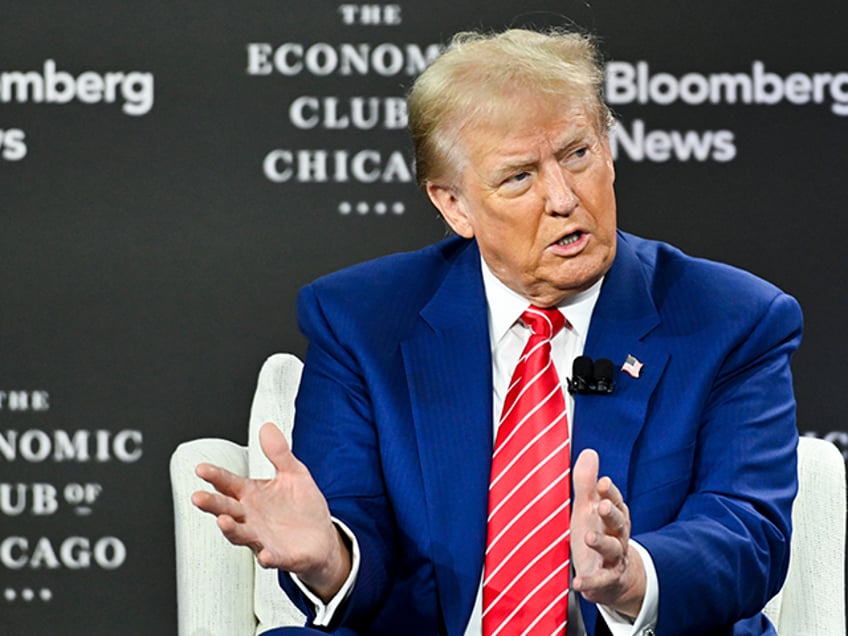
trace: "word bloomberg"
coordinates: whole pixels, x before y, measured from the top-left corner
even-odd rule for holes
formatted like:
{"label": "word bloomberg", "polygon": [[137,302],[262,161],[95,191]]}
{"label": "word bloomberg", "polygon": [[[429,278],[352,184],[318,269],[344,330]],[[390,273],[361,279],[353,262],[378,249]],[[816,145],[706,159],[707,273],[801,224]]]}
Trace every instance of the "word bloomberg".
{"label": "word bloomberg", "polygon": [[100,73],[92,71],[85,71],[76,76],[64,71],[58,71],[54,60],[50,59],[44,61],[42,71],[8,71],[0,72],[0,102],[69,104],[73,99],[86,104],[105,103],[113,103],[122,99],[122,111],[128,115],[135,116],[144,115],[150,111],[154,102],[154,79],[152,74],[147,72],[112,72]]}
{"label": "word bloomberg", "polygon": [[792,73],[784,77],[773,72],[767,72],[763,61],[753,61],[750,73],[716,73],[707,75],[691,72],[678,77],[668,73],[652,74],[647,61],[635,62],[614,61],[606,64],[605,95],[609,105],[621,105],[634,103],[668,105],[679,101],[691,105],[714,104],[737,104],[774,105],[784,101],[794,105],[820,104],[830,101],[831,112],[840,116],[848,116],[848,72],[832,73]]}

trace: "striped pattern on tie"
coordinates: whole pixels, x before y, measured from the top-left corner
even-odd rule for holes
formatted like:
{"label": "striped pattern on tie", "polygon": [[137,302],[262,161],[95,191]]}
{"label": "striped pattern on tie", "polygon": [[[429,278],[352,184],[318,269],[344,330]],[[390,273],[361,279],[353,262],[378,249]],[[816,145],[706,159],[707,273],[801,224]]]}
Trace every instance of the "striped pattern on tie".
{"label": "striped pattern on tie", "polygon": [[518,362],[505,398],[494,451],[490,481],[488,531],[483,593],[483,636],[562,635],[566,633],[570,561],[569,556],[570,500],[570,446],[564,394],[551,358],[551,339],[566,323],[558,309],[541,309],[531,305],[520,318],[533,331]]}

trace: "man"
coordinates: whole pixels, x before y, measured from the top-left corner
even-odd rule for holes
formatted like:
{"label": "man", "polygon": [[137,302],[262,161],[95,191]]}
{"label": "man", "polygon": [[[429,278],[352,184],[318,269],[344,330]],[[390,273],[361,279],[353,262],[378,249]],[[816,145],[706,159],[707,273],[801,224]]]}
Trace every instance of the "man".
{"label": "man", "polygon": [[[341,634],[497,634],[540,633],[599,634],[775,634],[760,610],[782,584],[788,561],[791,504],[796,491],[796,434],[789,359],[800,341],[801,317],[797,303],[774,287],[739,270],[686,256],[669,246],[617,232],[613,166],[607,136],[610,118],[600,96],[602,74],[591,39],[579,34],[511,31],[492,36],[462,34],[418,80],[410,93],[410,119],[421,186],[457,235],[419,252],[391,256],[328,276],[301,291],[299,321],[310,342],[298,398],[293,455],[274,427],[262,428],[263,448],[278,470],[276,479],[265,482],[242,479],[208,465],[197,468],[222,494],[195,494],[195,504],[214,515],[230,542],[252,546],[263,566],[281,568],[281,583],[319,629]],[[552,452],[517,477],[516,493],[554,460],[561,477],[508,514],[504,528],[494,526],[503,502],[496,496],[502,438],[515,434],[509,416],[531,373],[523,371],[533,355],[543,357],[538,375],[556,386],[521,422],[557,403],[551,426],[565,452]],[[515,521],[550,492],[562,499],[544,522],[558,536],[534,558],[511,559],[537,532],[529,526],[505,552],[494,546]],[[570,396],[560,385],[581,353],[615,362],[613,390]],[[538,335],[534,315],[564,328]],[[497,572],[509,561],[515,573],[496,584]]]}

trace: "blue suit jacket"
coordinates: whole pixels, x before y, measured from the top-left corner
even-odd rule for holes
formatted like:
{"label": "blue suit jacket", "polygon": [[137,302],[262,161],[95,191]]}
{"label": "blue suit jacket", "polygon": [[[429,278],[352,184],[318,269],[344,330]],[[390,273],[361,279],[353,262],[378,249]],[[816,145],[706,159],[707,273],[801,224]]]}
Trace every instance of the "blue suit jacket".
{"label": "blue suit jacket", "polygon": [[[670,246],[619,233],[617,254],[595,308],[585,348],[587,356],[611,358],[618,368],[629,353],[645,365],[637,379],[617,369],[612,396],[577,396],[573,426],[573,454],[592,447],[600,453],[602,473],[612,477],[630,506],[634,538],[651,552],[659,577],[660,601],[657,634],[773,634],[759,611],[783,582],[788,561],[791,504],[796,491],[796,432],[789,360],[800,340],[801,314],[796,302],[773,286],[737,269],[688,257]],[[479,586],[485,545],[488,478],[493,441],[491,364],[486,304],[476,243],[452,237],[424,250],[375,260],[320,279],[300,292],[298,318],[310,342],[297,403],[294,450],[310,469],[329,502],[332,513],[353,529],[361,549],[361,572],[337,625],[365,634],[462,635]],[[597,633],[598,609],[584,602],[582,609],[589,634]],[[309,614],[310,610],[284,575],[280,582]]]}

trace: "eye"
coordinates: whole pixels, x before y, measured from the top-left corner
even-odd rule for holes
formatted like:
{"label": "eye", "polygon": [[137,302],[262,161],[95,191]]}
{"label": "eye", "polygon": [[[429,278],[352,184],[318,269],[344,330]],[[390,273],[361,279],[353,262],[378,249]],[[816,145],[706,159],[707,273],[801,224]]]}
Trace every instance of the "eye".
{"label": "eye", "polygon": [[515,183],[519,183],[529,178],[530,174],[526,171],[522,171],[513,175],[506,180]]}
{"label": "eye", "polygon": [[568,166],[572,169],[579,169],[585,167],[590,159],[591,155],[591,148],[589,144],[585,144],[577,147],[568,153],[564,158],[564,164]]}

